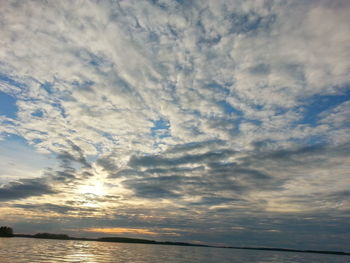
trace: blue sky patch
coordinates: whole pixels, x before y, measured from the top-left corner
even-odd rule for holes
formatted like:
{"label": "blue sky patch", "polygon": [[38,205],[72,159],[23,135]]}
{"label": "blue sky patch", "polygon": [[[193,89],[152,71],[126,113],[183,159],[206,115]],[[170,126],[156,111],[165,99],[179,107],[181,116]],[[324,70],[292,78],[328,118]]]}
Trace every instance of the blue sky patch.
{"label": "blue sky patch", "polygon": [[152,137],[156,137],[161,138],[170,137],[170,131],[169,133],[170,124],[168,120],[164,119],[158,119],[160,120],[153,121],[154,126],[151,129],[151,133]]}
{"label": "blue sky patch", "polygon": [[53,94],[54,90],[53,89],[53,83],[48,82],[44,82],[46,83],[43,83],[40,87],[45,90],[48,94]]}
{"label": "blue sky patch", "polygon": [[342,103],[350,100],[350,89],[347,90],[347,91],[342,94],[332,95],[317,95],[312,98],[311,98],[309,103],[304,105],[303,110],[303,114],[304,118],[297,123],[301,124],[309,124],[313,126],[316,125],[319,119],[319,114],[325,111],[333,108],[341,104]]}
{"label": "blue sky patch", "polygon": [[16,104],[16,99],[13,97],[5,93],[0,91],[0,115],[4,115],[7,117],[11,118],[15,118],[18,110]]}
{"label": "blue sky patch", "polygon": [[241,116],[244,114],[239,110],[238,110],[235,108],[229,103],[225,101],[219,101],[217,104],[223,109],[225,113],[231,115],[231,114],[235,114],[239,116]]}
{"label": "blue sky patch", "polygon": [[15,80],[4,74],[0,73],[0,81],[3,82],[4,82],[12,86],[14,86],[20,88],[24,88],[26,85]]}
{"label": "blue sky patch", "polygon": [[226,87],[233,85],[230,83],[226,83],[228,84],[223,85],[216,83],[210,83],[206,85],[205,84],[204,88],[211,89],[221,93],[225,95],[226,96],[228,96],[230,93],[230,89]]}
{"label": "blue sky patch", "polygon": [[253,12],[249,13],[233,13],[228,16],[228,20],[232,23],[231,33],[234,33],[239,34],[253,32],[259,29],[267,30],[275,21],[276,20],[276,16],[275,15],[261,16]]}
{"label": "blue sky patch", "polygon": [[43,117],[43,112],[40,110],[38,110],[34,112],[30,115],[37,117],[41,117],[39,118]]}

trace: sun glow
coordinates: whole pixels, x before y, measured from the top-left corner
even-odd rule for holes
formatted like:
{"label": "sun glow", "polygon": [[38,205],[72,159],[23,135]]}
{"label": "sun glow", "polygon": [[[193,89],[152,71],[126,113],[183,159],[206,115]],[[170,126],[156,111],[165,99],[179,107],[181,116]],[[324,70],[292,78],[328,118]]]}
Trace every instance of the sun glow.
{"label": "sun glow", "polygon": [[99,196],[101,196],[105,195],[106,192],[104,187],[103,184],[103,183],[98,182],[94,184],[83,185],[79,187],[78,192],[82,194],[91,194]]}

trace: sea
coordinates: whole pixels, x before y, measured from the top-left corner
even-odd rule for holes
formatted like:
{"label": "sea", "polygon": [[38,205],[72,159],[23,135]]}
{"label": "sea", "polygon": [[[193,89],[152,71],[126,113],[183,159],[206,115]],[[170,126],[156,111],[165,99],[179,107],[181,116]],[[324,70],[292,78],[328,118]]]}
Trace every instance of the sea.
{"label": "sea", "polygon": [[46,262],[51,263],[62,262],[71,263],[75,262],[94,263],[164,263],[168,262],[175,263],[185,262],[192,263],[227,263],[315,263],[350,263],[350,256],[317,254],[291,252],[263,251],[219,248],[197,247],[165,245],[142,244],[120,243],[115,243],[88,241],[60,240],[21,238],[0,238],[0,263],[25,263]]}

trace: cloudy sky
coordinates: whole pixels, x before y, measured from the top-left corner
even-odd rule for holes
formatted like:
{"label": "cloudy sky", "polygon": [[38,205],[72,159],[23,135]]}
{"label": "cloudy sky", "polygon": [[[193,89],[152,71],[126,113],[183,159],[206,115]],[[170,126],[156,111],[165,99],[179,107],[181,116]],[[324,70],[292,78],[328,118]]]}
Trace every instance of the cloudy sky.
{"label": "cloudy sky", "polygon": [[274,1],[212,0],[202,1],[171,0],[129,1],[14,1],[0,0],[0,223],[14,227],[16,233],[54,232],[80,236],[124,236],[154,239],[232,245],[271,246],[296,248],[350,250],[350,91],[350,2],[346,0]]}

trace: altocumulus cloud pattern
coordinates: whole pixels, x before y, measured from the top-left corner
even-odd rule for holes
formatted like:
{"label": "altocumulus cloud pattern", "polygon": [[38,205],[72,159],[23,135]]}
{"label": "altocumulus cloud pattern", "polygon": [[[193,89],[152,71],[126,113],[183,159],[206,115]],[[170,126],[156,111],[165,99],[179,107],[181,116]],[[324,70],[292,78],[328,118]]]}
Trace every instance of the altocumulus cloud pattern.
{"label": "altocumulus cloud pattern", "polygon": [[0,144],[1,148],[0,195],[0,220],[11,225],[18,231],[48,231],[87,235],[115,234],[171,240],[239,245],[281,246],[300,248],[306,243],[310,249],[346,249],[350,241],[349,223],[350,191],[349,163],[350,147],[350,29],[349,24],[350,2],[345,0],[271,1],[208,0],[204,1],[169,0],[135,1],[0,1],[0,7]]}

